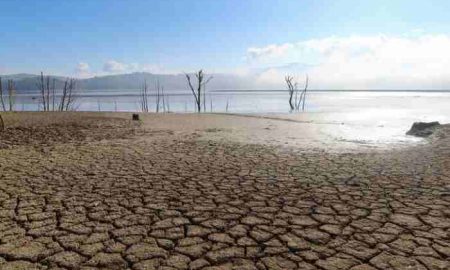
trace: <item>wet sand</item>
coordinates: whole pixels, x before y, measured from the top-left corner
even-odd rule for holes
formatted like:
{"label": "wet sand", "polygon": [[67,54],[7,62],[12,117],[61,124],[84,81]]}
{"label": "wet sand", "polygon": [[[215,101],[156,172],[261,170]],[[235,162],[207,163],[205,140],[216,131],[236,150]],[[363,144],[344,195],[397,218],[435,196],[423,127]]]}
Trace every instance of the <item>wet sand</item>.
{"label": "wet sand", "polygon": [[219,115],[145,115],[140,122],[130,121],[132,115],[125,113],[16,113],[3,114],[7,130],[0,133],[0,269],[327,269],[348,269],[359,270],[382,269],[449,269],[450,245],[450,127],[444,126],[429,139],[408,145],[381,147],[360,147],[356,144],[336,141],[323,136],[320,126],[298,120]]}

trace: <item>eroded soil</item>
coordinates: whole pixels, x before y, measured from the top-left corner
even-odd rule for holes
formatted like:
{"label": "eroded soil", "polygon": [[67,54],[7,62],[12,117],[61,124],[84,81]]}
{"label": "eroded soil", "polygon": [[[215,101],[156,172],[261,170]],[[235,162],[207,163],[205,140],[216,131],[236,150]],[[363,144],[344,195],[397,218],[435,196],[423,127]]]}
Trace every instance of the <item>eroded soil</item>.
{"label": "eroded soil", "polygon": [[180,136],[171,131],[154,131],[124,120],[111,119],[102,124],[81,121],[75,124],[61,123],[38,127],[12,127],[0,136],[2,146],[0,150],[0,269],[321,269],[347,269],[360,270],[383,269],[450,269],[450,141],[445,130],[429,144],[399,150],[367,153],[333,154],[328,153],[287,151],[265,146],[200,140],[194,135]]}

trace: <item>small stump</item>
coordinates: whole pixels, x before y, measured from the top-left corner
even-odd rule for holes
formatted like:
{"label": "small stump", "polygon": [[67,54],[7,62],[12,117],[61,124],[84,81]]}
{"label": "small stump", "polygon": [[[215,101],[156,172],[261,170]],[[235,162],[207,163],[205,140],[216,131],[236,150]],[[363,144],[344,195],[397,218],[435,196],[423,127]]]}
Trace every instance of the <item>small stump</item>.
{"label": "small stump", "polygon": [[140,119],[139,118],[139,114],[133,114],[132,116],[132,120],[135,121],[139,121]]}

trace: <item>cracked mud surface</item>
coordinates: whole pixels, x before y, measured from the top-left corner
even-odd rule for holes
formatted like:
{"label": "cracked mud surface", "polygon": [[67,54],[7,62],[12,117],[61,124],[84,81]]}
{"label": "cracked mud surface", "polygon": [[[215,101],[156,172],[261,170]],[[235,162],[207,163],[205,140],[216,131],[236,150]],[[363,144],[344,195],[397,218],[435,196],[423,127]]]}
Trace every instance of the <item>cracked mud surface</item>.
{"label": "cracked mud surface", "polygon": [[129,121],[113,119],[97,125],[82,122],[75,125],[62,123],[39,127],[12,127],[0,136],[3,147],[0,147],[0,269],[281,269],[369,270],[376,269],[450,269],[450,142],[447,129],[440,138],[428,144],[395,151],[338,154],[290,151],[264,146],[200,140],[194,135],[178,136],[171,131],[156,131],[140,128]]}

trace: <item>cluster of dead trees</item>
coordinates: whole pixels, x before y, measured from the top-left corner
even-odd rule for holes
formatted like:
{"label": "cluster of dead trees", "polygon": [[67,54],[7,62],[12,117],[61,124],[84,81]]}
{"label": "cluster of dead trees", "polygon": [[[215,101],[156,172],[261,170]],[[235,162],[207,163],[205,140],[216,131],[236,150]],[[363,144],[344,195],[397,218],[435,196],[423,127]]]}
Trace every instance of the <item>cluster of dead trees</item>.
{"label": "cluster of dead trees", "polygon": [[[162,111],[163,112],[168,112],[170,111],[169,100],[164,91],[164,87],[160,84],[159,80],[157,80],[155,86],[155,112],[158,113]],[[144,81],[144,83],[142,87],[141,86],[140,99],[140,104],[142,112],[149,112],[149,99],[151,95],[149,92],[149,89],[146,81]]]}
{"label": "cluster of dead trees", "polygon": [[[205,76],[204,70],[200,70],[193,74],[189,74],[185,73],[188,85],[194,98],[195,104],[195,108],[197,112],[206,112],[206,86],[209,81],[214,77],[210,76]],[[155,112],[169,112],[170,110],[169,96],[165,94],[163,85],[162,87],[158,80],[155,86]],[[140,95],[140,107],[143,112],[149,112],[149,97],[152,96],[149,92],[149,90],[146,80],[141,88]],[[212,100],[210,106],[212,112]]]}
{"label": "cluster of dead trees", "polygon": [[[0,76],[0,105],[1,111],[12,111],[14,110],[15,100],[15,84],[13,80],[11,79],[7,80],[6,93],[6,100],[5,102],[5,97],[3,89],[2,79]],[[0,131],[2,131],[5,129],[5,125],[2,117],[0,114]]]}
{"label": "cluster of dead trees", "polygon": [[306,77],[304,89],[300,90],[299,90],[298,86],[298,82],[296,82],[293,76],[289,75],[285,77],[285,80],[287,84],[289,95],[289,102],[290,110],[293,111],[300,111],[300,107],[303,112],[305,108],[306,95],[308,86],[308,83],[309,79],[307,75]]}
{"label": "cluster of dead trees", "polygon": [[0,76],[0,102],[1,110],[4,111],[12,111],[14,110],[15,100],[15,94],[16,94],[14,81],[11,79],[7,80],[6,93],[6,101],[5,99],[5,95],[3,90],[2,79]]}
{"label": "cluster of dead trees", "polygon": [[56,79],[49,76],[44,76],[42,71],[37,82],[37,86],[41,95],[41,99],[40,106],[43,111],[66,111],[75,110],[74,105],[76,98],[75,92],[76,86],[76,80],[72,78],[67,78],[64,83],[64,86],[59,90],[56,89]]}

